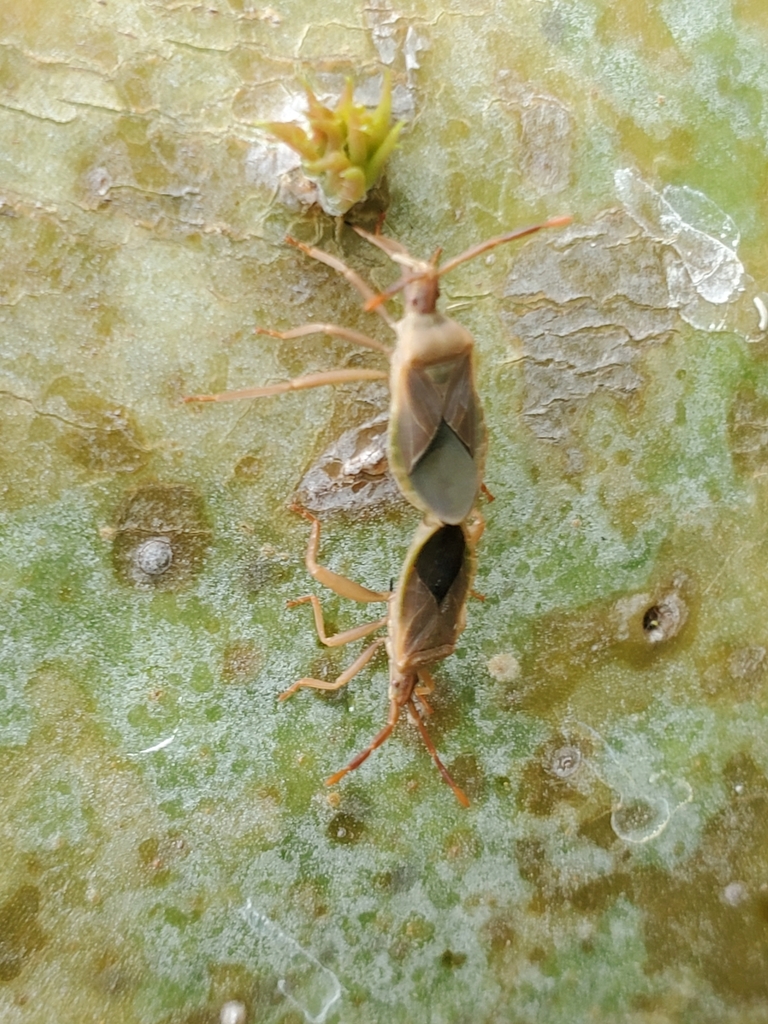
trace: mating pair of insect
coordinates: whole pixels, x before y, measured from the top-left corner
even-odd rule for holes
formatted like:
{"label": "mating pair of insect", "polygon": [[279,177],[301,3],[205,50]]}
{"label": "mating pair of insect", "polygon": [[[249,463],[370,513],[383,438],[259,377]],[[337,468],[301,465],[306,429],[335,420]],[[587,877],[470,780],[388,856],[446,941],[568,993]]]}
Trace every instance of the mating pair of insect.
{"label": "mating pair of insect", "polygon": [[[439,266],[440,249],[427,261],[413,258],[402,245],[382,235],[354,229],[403,268],[401,278],[380,295],[336,256],[288,238],[289,243],[340,273],[364,297],[364,309],[376,312],[396,334],[395,348],[354,330],[329,323],[309,323],[285,332],[258,330],[287,341],[315,334],[333,335],[386,354],[390,370],[338,369],[300,377],[279,384],[217,394],[191,396],[186,401],[222,401],[262,397],[326,385],[386,378],[390,380],[391,401],[388,440],[388,463],[402,493],[424,516],[409,548],[397,585],[390,593],[372,591],[317,564],[321,523],[304,510],[296,509],[313,523],[305,562],[312,577],[339,595],[360,602],[388,602],[388,612],[380,619],[328,637],[318,597],[306,596],[289,604],[311,603],[320,642],[335,648],[386,628],[386,636],[376,638],[334,682],[303,677],[279,696],[282,701],[303,687],[335,691],[348,683],[384,645],[389,658],[389,711],[385,726],[349,764],[326,780],[331,786],[360,765],[390,736],[404,707],[409,711],[440,773],[464,807],[470,803],[440,759],[426,729],[420,709],[431,714],[427,698],[435,684],[428,667],[451,655],[464,628],[475,565],[475,548],[484,526],[475,504],[482,486],[487,439],[482,409],[475,385],[474,340],[465,328],[436,310],[441,275],[497,246],[570,221],[566,216],[488,239]],[[396,322],[382,304],[402,290],[405,314]]]}

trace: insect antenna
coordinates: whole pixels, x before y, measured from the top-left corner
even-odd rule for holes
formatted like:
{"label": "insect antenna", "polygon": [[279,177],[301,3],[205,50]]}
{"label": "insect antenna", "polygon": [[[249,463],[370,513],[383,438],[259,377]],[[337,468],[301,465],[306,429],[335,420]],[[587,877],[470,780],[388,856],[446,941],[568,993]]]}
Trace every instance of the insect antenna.
{"label": "insect antenna", "polygon": [[469,808],[470,802],[466,795],[452,778],[442,762],[431,740],[412,697],[408,702],[407,706],[411,712],[427,748],[445,782],[449,785],[460,804],[465,807]]}
{"label": "insect antenna", "polygon": [[390,704],[390,708],[386,725],[380,731],[366,748],[354,757],[346,767],[337,772],[326,780],[326,785],[331,786],[335,784],[349,772],[356,769],[369,757],[371,753],[385,742],[391,734],[399,718],[402,705],[393,700]]}
{"label": "insect antenna", "polygon": [[572,222],[572,217],[567,215],[552,218],[542,223],[530,226],[491,238],[468,249],[449,260],[435,272],[440,277],[462,263],[473,259],[492,248],[527,236],[548,228],[565,226]]}
{"label": "insect antenna", "polygon": [[[436,267],[443,248],[437,248],[425,270],[403,275],[400,279],[379,294],[369,297],[362,308],[366,311],[376,311],[381,305],[413,282],[427,278],[435,279],[452,270],[457,266],[474,258],[495,247],[530,235],[544,229],[564,226],[572,222],[571,216],[558,216],[539,224],[530,226],[491,238],[468,249],[449,260],[442,267]],[[375,236],[363,235],[375,244]],[[391,257],[399,261],[390,253]]]}
{"label": "insect antenna", "polygon": [[423,273],[412,273],[408,274],[404,274],[400,279],[383,291],[366,300],[363,306],[363,310],[367,312],[374,311],[385,302],[396,295],[410,284],[427,276]]}

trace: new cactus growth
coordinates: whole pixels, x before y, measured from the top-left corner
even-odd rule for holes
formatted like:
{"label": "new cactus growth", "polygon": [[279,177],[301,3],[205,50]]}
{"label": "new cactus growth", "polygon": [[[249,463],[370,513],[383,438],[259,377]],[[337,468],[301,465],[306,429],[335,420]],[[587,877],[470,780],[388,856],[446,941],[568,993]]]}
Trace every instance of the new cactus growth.
{"label": "new cactus growth", "polygon": [[392,92],[390,75],[385,73],[380,102],[374,111],[354,102],[352,79],[347,79],[343,93],[335,109],[326,106],[319,101],[309,86],[305,86],[308,104],[307,117],[308,129],[294,123],[266,122],[261,126],[300,155],[304,174],[317,185],[320,205],[325,212],[334,216],[342,215],[363,199],[380,177],[386,161],[395,147],[405,122],[391,123]]}

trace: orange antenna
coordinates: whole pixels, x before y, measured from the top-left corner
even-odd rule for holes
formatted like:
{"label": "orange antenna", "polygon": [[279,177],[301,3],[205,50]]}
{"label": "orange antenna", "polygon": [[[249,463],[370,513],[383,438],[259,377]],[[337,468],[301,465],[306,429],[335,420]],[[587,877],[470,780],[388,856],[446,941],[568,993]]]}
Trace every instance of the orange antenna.
{"label": "orange antenna", "polygon": [[[396,282],[383,291],[367,299],[362,308],[366,311],[374,311],[412,282],[429,277],[437,278],[450,271],[460,264],[471,260],[489,250],[501,245],[530,235],[547,228],[564,226],[572,222],[571,216],[558,216],[539,224],[530,226],[489,239],[470,248],[449,260],[441,267],[436,266],[443,249],[438,247],[423,271],[404,275]],[[360,234],[377,244],[374,236],[370,236],[357,229]],[[378,245],[393,258],[393,254],[383,245]]]}
{"label": "orange antenna", "polygon": [[373,311],[391,298],[411,283],[420,279],[425,275],[421,274],[409,274],[402,277],[396,282],[383,291],[368,299],[363,306],[363,310],[367,312]]}
{"label": "orange antenna", "polygon": [[451,776],[440,759],[435,747],[431,740],[424,724],[412,698],[411,698],[406,705],[411,711],[427,748],[444,780],[451,788],[459,802],[463,806],[469,808],[470,802],[466,795],[456,783]]}
{"label": "orange antenna", "polygon": [[369,757],[371,753],[384,743],[390,736],[399,718],[401,707],[396,701],[392,699],[386,725],[380,731],[366,748],[354,757],[348,765],[330,777],[326,781],[327,786],[334,785],[349,772],[356,769]]}
{"label": "orange antenna", "polygon": [[485,252],[499,245],[525,237],[544,229],[568,225],[572,220],[572,216],[560,216],[548,220],[542,223],[513,231],[487,240],[474,246],[448,261],[436,271],[440,277],[460,264],[473,259]]}

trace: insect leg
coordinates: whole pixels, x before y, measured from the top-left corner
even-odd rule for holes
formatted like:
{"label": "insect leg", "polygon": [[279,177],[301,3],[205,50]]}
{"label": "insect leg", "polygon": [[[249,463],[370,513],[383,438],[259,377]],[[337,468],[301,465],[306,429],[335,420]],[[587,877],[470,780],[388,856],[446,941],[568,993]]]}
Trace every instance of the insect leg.
{"label": "insect leg", "polygon": [[[348,282],[364,299],[369,300],[374,298],[376,294],[364,280],[341,260],[323,250],[300,242],[288,235],[285,241],[311,257],[321,262],[340,273]],[[386,309],[382,307],[377,307],[377,312],[389,326],[393,327],[394,321]]]}
{"label": "insect leg", "polygon": [[427,714],[432,715],[432,709],[425,697],[434,691],[435,685],[434,676],[425,668],[422,667],[418,669],[418,677],[422,684],[415,687],[414,692],[419,699]]}
{"label": "insect leg", "polygon": [[485,529],[485,519],[476,507],[466,523],[467,536],[470,545],[474,548],[482,537]]}
{"label": "insect leg", "polygon": [[291,509],[304,517],[313,524],[305,559],[305,563],[308,571],[317,581],[340,596],[363,603],[371,603],[389,600],[390,593],[373,591],[318,564],[316,559],[318,554],[320,537],[320,521],[306,510],[297,505],[292,505]]}
{"label": "insect leg", "polygon": [[200,394],[183,397],[184,402],[217,402],[266,397],[287,392],[358,381],[387,379],[389,375],[386,371],[372,370],[362,369],[341,369],[313,374],[272,385],[225,392],[214,394]]}
{"label": "insect leg", "polygon": [[300,679],[279,695],[278,700],[282,701],[286,699],[302,687],[314,688],[329,691],[335,691],[345,685],[371,660],[378,649],[384,642],[384,638],[379,638],[366,648],[358,658],[333,682],[328,682],[307,677]]}
{"label": "insect leg", "polygon": [[287,602],[287,607],[293,607],[308,602],[312,603],[316,629],[320,641],[325,645],[331,647],[341,646],[367,636],[387,623],[387,615],[373,622],[360,625],[333,635],[329,637],[326,635],[321,604],[318,598],[312,594]]}
{"label": "insect leg", "polygon": [[460,804],[465,807],[469,807],[470,803],[466,795],[455,782],[450,775],[440,759],[423,722],[414,703],[412,697],[407,704],[409,709],[412,713],[425,744],[445,782],[450,786]]}
{"label": "insect leg", "polygon": [[337,772],[326,780],[326,785],[330,786],[335,784],[349,772],[356,769],[368,758],[370,754],[387,740],[394,728],[400,715],[401,705],[393,700],[390,704],[390,708],[386,725],[380,731],[366,748],[353,758],[351,762],[344,768]]}
{"label": "insect leg", "polygon": [[353,329],[326,323],[308,323],[284,332],[258,327],[254,330],[257,334],[270,336],[283,340],[290,340],[316,334],[322,334],[339,337],[359,345],[383,352],[390,358],[393,351],[391,347],[381,342]]}

